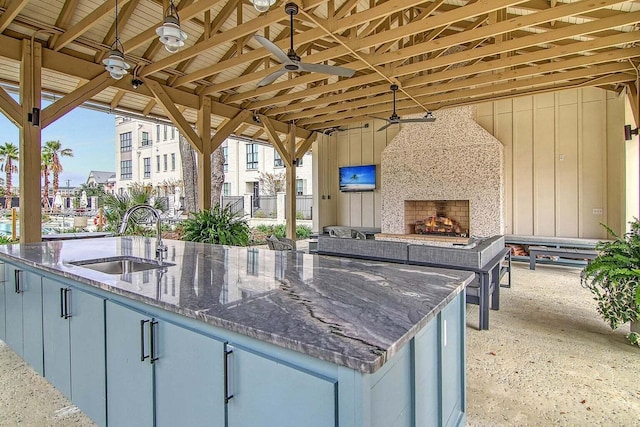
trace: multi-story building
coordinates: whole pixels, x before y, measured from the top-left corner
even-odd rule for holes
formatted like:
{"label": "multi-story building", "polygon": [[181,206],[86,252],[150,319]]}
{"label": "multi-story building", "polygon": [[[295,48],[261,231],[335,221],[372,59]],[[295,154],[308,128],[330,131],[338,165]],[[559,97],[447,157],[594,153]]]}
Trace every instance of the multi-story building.
{"label": "multi-story building", "polygon": [[[177,128],[171,125],[154,123],[117,116],[115,121],[116,129],[116,191],[121,194],[133,183],[154,187],[160,196],[167,196],[174,193],[175,187],[183,188],[183,178],[179,145],[179,133]],[[260,183],[261,173],[285,174],[284,162],[270,144],[231,137],[223,143],[222,147],[225,158],[225,182],[223,188],[223,196],[241,196],[247,194],[258,196],[266,194]],[[296,173],[296,191],[298,195],[312,195],[312,154],[307,152],[298,162]]]}

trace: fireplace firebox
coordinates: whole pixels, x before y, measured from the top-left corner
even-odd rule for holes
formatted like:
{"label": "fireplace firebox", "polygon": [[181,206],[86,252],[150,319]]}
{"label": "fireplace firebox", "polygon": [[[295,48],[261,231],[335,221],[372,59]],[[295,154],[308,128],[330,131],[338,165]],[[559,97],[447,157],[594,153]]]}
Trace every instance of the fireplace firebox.
{"label": "fireplace firebox", "polygon": [[435,200],[415,201],[404,201],[405,209],[405,234],[416,234],[459,237],[468,237],[470,232],[469,227],[469,200]]}

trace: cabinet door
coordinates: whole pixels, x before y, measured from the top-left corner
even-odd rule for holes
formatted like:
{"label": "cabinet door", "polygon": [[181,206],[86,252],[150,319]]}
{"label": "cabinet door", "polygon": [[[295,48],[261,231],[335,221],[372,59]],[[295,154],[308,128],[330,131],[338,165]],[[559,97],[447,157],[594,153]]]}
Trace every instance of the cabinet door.
{"label": "cabinet door", "polygon": [[71,394],[73,402],[88,416],[98,424],[102,426],[106,425],[106,379],[105,356],[105,300],[101,298],[72,287],[69,296],[69,312],[71,369]]}
{"label": "cabinet door", "polygon": [[147,358],[141,362],[141,354],[148,355],[150,350],[147,323],[141,329],[141,322],[148,322],[149,318],[141,313],[107,300],[106,305],[106,345],[107,393],[107,416],[109,425],[120,427],[144,427],[153,425],[153,399],[152,366]]}
{"label": "cabinet door", "polygon": [[70,345],[69,322],[65,315],[65,300],[67,300],[68,286],[43,277],[43,289],[42,293],[43,301],[43,331],[44,353],[44,366],[45,378],[66,396],[71,399]]}
{"label": "cabinet door", "polygon": [[261,356],[235,347],[229,361],[228,370],[230,386],[229,394],[233,395],[228,404],[228,427],[276,426],[281,427],[328,427],[337,425],[337,382]]}
{"label": "cabinet door", "polygon": [[22,357],[23,355],[23,339],[22,294],[16,292],[16,275],[20,276],[19,280],[23,278],[24,272],[12,265],[6,263],[5,268],[5,284],[6,290],[5,295],[6,313],[5,311],[6,321],[5,343]]}
{"label": "cabinet door", "polygon": [[5,334],[6,328],[5,330],[6,324],[5,309],[5,284],[4,263],[0,263],[0,340],[5,341],[6,337]]}
{"label": "cabinet door", "polygon": [[442,404],[443,426],[459,425],[465,414],[465,352],[464,345],[465,341],[464,304],[464,293],[461,294],[441,311],[441,320],[442,382]]}
{"label": "cabinet door", "polygon": [[214,339],[167,322],[160,321],[152,327],[155,335],[154,348],[155,389],[156,409],[156,427],[188,426],[202,426],[221,427],[225,425],[224,386],[224,344]]}
{"label": "cabinet door", "polygon": [[24,280],[21,279],[21,290],[23,310],[23,357],[26,362],[41,375],[44,375],[43,338],[42,308],[42,277],[34,273],[28,271],[24,273]]}

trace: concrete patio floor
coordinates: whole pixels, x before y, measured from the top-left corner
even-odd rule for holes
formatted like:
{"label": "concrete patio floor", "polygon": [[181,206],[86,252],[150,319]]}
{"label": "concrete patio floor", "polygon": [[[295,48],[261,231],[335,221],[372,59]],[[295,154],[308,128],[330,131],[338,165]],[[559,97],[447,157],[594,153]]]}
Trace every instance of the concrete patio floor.
{"label": "concrete patio floor", "polygon": [[[624,329],[612,332],[595,312],[595,304],[588,291],[580,286],[579,269],[543,266],[531,272],[526,264],[515,263],[513,274],[513,288],[502,290],[501,311],[491,311],[489,331],[477,331],[477,306],[468,306],[467,395],[468,426],[545,426],[552,425],[575,426],[640,426],[640,349],[627,344]],[[48,383],[23,363],[17,355],[0,342],[0,426],[91,426],[95,425]]]}

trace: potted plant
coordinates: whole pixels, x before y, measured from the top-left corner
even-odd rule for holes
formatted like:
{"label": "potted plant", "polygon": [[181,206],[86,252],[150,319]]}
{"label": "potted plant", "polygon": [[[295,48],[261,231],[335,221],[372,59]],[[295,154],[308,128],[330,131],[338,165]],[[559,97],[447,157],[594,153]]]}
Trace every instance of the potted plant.
{"label": "potted plant", "polygon": [[640,277],[640,223],[636,217],[634,221],[630,222],[631,231],[619,237],[612,229],[602,224],[615,240],[599,242],[595,249],[599,251],[598,257],[588,264],[581,273],[581,283],[592,292],[597,303],[598,311],[614,330],[624,323],[631,322],[631,333],[626,336],[632,343],[638,345],[640,341],[640,305],[638,301]]}

